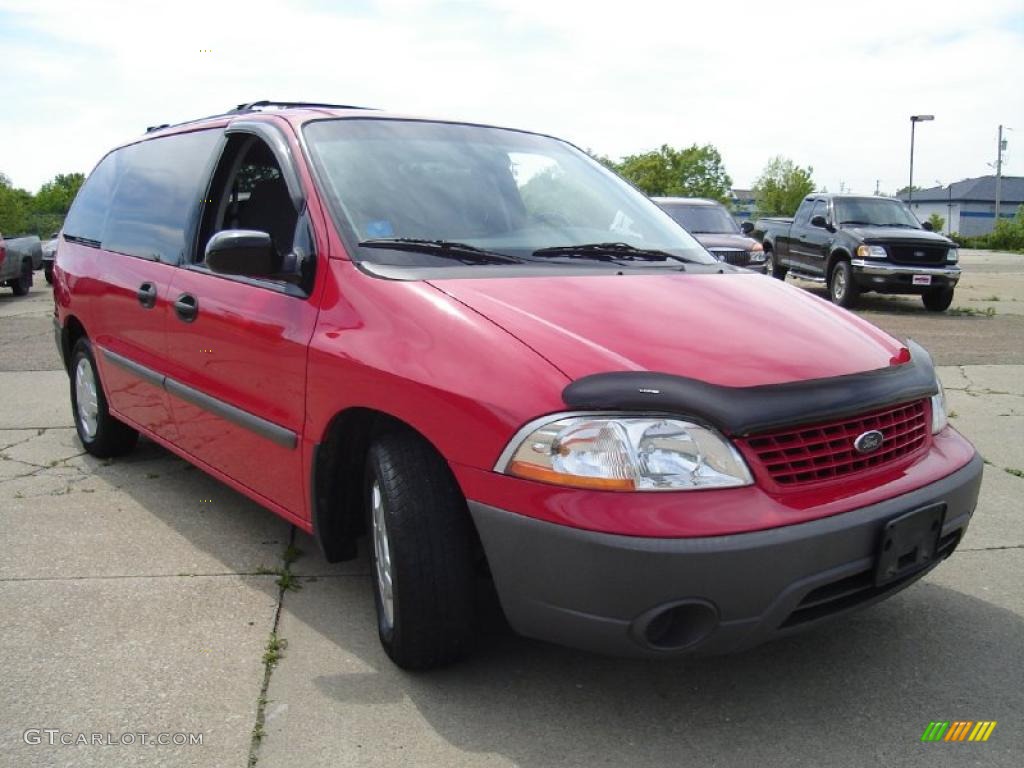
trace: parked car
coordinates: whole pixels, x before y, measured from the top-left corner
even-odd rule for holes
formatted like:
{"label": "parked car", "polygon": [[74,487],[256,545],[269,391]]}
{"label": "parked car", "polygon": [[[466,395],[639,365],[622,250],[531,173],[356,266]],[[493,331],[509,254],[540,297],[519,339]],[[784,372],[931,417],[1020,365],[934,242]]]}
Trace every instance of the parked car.
{"label": "parked car", "polygon": [[718,201],[696,198],[670,197],[653,197],[652,200],[690,233],[717,259],[724,262],[756,271],[763,271],[765,258],[762,243],[741,232],[740,226],[726,208]]}
{"label": "parked car", "polygon": [[771,219],[744,227],[749,231],[763,230],[763,243],[769,275],[782,279],[788,274],[827,284],[832,302],[844,307],[852,307],[861,293],[872,291],[889,294],[919,294],[927,310],[941,312],[950,306],[961,273],[956,244],[945,236],[932,232],[930,222],[920,223],[903,201],[892,198],[829,194],[812,194],[805,198],[793,219]]}
{"label": "parked car", "polygon": [[60,232],[54,232],[51,237],[52,238],[42,243],[42,267],[45,279],[48,284],[52,284],[53,278],[53,266],[58,240],[60,236]]}
{"label": "parked car", "polygon": [[55,337],[70,376],[70,401],[78,438],[98,458],[124,454],[145,435],[315,536],[329,561],[354,557],[360,536],[368,535],[379,637],[390,658],[405,668],[430,668],[464,656],[475,641],[479,579],[491,578],[509,623],[523,635],[610,653],[655,657],[741,649],[880,600],[911,584],[953,552],[970,523],[983,465],[970,443],[948,425],[942,392],[928,353],[798,289],[716,261],[651,201],[568,143],[529,132],[326,106],[263,104],[153,132],[105,155],[81,189],[64,224],[54,272]]}
{"label": "parked car", "polygon": [[33,235],[20,236],[6,239],[0,233],[0,284],[11,288],[15,296],[25,296],[30,290],[32,285],[33,271],[41,266],[41,246],[39,238]]}

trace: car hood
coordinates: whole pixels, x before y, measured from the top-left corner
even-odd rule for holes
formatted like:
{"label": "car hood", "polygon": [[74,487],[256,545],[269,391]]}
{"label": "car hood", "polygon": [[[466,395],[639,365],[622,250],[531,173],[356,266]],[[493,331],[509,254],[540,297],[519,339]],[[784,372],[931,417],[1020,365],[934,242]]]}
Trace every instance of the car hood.
{"label": "car hood", "polygon": [[742,234],[717,233],[693,233],[693,237],[697,239],[706,249],[721,248],[735,248],[747,251],[752,250],[757,242],[753,239]]}
{"label": "car hood", "polygon": [[921,229],[921,230],[898,227],[876,227],[858,226],[845,230],[859,239],[869,242],[874,241],[902,241],[933,244],[952,245],[952,241],[940,234]]}
{"label": "car hood", "polygon": [[572,379],[608,371],[653,371],[689,377],[724,386],[749,386],[837,376],[887,367],[901,355],[902,344],[864,320],[809,293],[764,276],[752,274],[643,274],[433,280],[430,284],[507,330]]}

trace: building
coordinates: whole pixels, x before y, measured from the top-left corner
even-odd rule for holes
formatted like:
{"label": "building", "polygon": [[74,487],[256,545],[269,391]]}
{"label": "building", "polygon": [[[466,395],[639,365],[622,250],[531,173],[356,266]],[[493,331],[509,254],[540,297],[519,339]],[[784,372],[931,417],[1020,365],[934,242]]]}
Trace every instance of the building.
{"label": "building", "polygon": [[[983,176],[956,182],[949,185],[914,191],[911,208],[919,220],[926,221],[934,212],[945,220],[944,233],[956,232],[965,236],[976,236],[986,234],[993,230],[995,221],[995,202],[996,176]],[[1000,218],[1007,219],[1014,217],[1018,209],[1024,202],[1024,177],[1003,175],[1000,192]],[[907,193],[899,193],[900,200],[908,201]]]}
{"label": "building", "polygon": [[747,220],[752,220],[755,216],[755,195],[752,189],[739,189],[735,188],[730,191],[730,198],[732,213],[735,218],[740,221]]}

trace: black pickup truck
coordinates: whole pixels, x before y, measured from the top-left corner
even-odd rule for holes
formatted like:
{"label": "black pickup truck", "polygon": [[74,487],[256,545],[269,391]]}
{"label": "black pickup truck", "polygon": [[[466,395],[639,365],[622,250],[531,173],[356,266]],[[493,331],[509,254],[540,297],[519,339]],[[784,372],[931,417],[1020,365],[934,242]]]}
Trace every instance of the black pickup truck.
{"label": "black pickup truck", "polygon": [[927,310],[941,312],[948,308],[961,273],[958,263],[958,252],[954,241],[931,231],[930,223],[921,224],[903,202],[890,198],[819,193],[806,196],[793,219],[763,219],[754,224],[744,222],[743,231],[760,234],[765,254],[765,271],[772,276],[783,280],[787,274],[827,284],[832,302],[850,308],[862,292],[920,295]]}

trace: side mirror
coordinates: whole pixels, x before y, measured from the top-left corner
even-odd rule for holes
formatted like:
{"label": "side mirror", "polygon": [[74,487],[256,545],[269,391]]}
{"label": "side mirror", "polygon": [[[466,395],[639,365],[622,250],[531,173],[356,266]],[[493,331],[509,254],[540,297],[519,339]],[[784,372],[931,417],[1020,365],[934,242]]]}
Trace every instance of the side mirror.
{"label": "side mirror", "polygon": [[754,225],[751,221],[747,220],[742,222],[740,227],[742,233],[748,235],[754,231]]}
{"label": "side mirror", "polygon": [[934,231],[934,228],[930,220],[925,220],[921,225],[923,229],[930,232]]}
{"label": "side mirror", "polygon": [[817,215],[812,218],[810,222],[811,226],[827,229],[829,228],[827,220],[824,216]]}
{"label": "side mirror", "polygon": [[253,230],[224,230],[212,235],[205,248],[205,263],[210,270],[220,274],[259,277],[273,275],[280,271],[280,259],[267,232]]}

